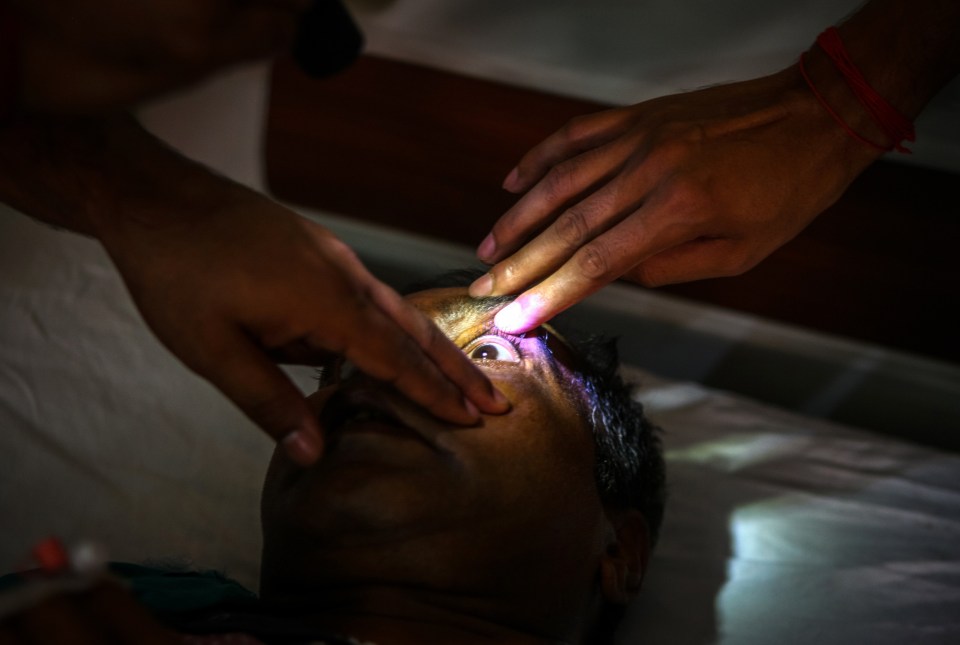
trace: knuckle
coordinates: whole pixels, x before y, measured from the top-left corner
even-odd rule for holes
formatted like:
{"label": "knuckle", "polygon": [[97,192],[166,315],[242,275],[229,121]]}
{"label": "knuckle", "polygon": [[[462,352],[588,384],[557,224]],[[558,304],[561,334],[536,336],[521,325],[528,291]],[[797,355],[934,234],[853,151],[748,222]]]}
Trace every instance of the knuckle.
{"label": "knuckle", "polygon": [[583,277],[592,282],[597,282],[606,280],[610,273],[610,268],[607,251],[595,242],[582,247],[576,255],[576,261],[579,272]]}
{"label": "knuckle", "polygon": [[546,191],[548,200],[565,200],[571,193],[575,186],[576,179],[579,169],[579,164],[576,158],[564,162],[552,168],[547,174],[544,187]]}
{"label": "knuckle", "polygon": [[703,136],[695,134],[700,130],[693,128],[681,127],[668,127],[660,133],[651,151],[650,156],[658,165],[667,168],[675,168],[681,166],[684,162],[697,154]]}
{"label": "knuckle", "polygon": [[698,179],[687,175],[673,177],[666,186],[664,208],[680,221],[685,221],[692,218],[703,219],[711,212],[708,188]]}
{"label": "knuckle", "polygon": [[517,278],[519,274],[519,267],[512,257],[498,264],[494,270],[496,274],[495,283],[499,285],[503,283],[512,284]]}
{"label": "knuckle", "polygon": [[577,208],[571,208],[559,218],[554,227],[554,231],[557,238],[565,247],[572,248],[579,247],[586,238],[588,234],[588,228],[586,219],[581,211]]}

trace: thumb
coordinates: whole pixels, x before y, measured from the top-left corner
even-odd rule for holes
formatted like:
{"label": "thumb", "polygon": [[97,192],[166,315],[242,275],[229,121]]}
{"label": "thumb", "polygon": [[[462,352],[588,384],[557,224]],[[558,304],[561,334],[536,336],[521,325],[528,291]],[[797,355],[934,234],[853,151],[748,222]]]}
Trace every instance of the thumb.
{"label": "thumb", "polygon": [[195,366],[195,370],[209,381],[238,406],[251,420],[283,446],[288,456],[296,463],[303,466],[311,465],[320,457],[323,447],[319,424],[300,391],[283,372],[248,336],[238,329],[231,329],[221,337],[215,349],[205,352],[208,358],[202,365]]}

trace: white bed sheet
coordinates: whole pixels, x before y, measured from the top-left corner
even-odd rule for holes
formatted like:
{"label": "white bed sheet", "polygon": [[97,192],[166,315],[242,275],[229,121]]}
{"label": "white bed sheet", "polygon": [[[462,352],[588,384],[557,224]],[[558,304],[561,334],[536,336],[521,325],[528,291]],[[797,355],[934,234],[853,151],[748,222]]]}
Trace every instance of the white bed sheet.
{"label": "white bed sheet", "polygon": [[[960,642],[960,457],[791,413],[690,383],[668,381],[636,370],[644,386],[639,392],[654,418],[665,427],[671,497],[661,542],[638,606],[628,616],[623,643],[941,643]],[[256,498],[271,444],[209,386],[180,366],[145,330],[103,252],[92,241],[46,228],[8,210],[0,210],[0,521],[0,570],[20,566],[33,542],[51,533],[68,540],[93,539],[103,543],[116,560],[173,557],[222,570],[255,588],[259,543]],[[309,388],[308,374],[297,372],[301,385]]]}

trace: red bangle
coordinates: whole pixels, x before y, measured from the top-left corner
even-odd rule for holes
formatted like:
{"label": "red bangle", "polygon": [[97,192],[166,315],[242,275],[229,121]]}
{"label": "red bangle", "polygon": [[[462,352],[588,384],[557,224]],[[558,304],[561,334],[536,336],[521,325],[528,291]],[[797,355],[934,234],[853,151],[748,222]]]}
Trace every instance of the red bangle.
{"label": "red bangle", "polygon": [[799,62],[799,68],[802,76],[812,92],[821,104],[834,120],[850,135],[865,145],[884,152],[890,151],[892,147],[879,144],[869,140],[864,137],[851,128],[835,110],[833,110],[821,93],[817,89],[810,78],[805,68],[804,59],[805,54],[801,54]]}
{"label": "red bangle", "polygon": [[2,124],[16,113],[19,90],[19,26],[13,14],[9,9],[5,0],[0,0],[0,124]]}
{"label": "red bangle", "polygon": [[838,30],[834,27],[829,27],[817,37],[817,43],[829,58],[857,99],[893,143],[888,146],[881,146],[867,140],[853,132],[826,103],[823,98],[816,90],[803,68],[803,55],[800,61],[801,72],[808,84],[833,117],[841,123],[846,130],[867,144],[886,151],[893,150],[909,155],[911,151],[902,145],[903,140],[915,142],[915,130],[912,122],[898,111],[872,88],[852,61],[844,47]]}
{"label": "red bangle", "polygon": [[68,553],[62,542],[57,537],[49,537],[42,540],[35,545],[32,550],[32,556],[44,573],[51,574],[63,573],[70,568],[70,558]]}

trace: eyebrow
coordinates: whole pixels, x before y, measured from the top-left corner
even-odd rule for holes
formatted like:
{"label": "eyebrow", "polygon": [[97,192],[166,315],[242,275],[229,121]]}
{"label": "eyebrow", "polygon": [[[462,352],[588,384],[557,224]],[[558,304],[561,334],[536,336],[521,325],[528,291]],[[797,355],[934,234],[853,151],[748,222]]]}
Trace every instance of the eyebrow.
{"label": "eyebrow", "polygon": [[455,323],[465,319],[480,319],[501,308],[514,300],[516,296],[493,296],[480,298],[459,297],[446,304],[443,312],[437,316],[437,323],[444,327],[453,327]]}

